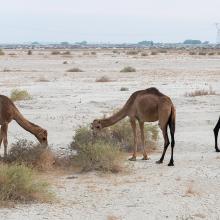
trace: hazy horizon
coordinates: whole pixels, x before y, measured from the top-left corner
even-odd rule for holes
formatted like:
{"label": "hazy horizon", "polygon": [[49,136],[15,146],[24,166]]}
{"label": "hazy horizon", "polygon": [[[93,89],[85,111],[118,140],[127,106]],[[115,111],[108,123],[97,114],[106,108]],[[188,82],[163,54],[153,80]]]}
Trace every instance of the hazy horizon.
{"label": "hazy horizon", "polygon": [[167,43],[182,42],[187,39],[197,39],[203,41],[216,42],[216,29],[214,23],[220,21],[220,15],[219,11],[220,5],[220,0],[196,0],[192,1],[188,0],[181,2],[174,0],[162,1],[164,0],[156,0],[152,1],[142,0],[131,1],[127,0],[113,0],[109,2],[105,2],[101,0],[81,0],[80,2],[73,0],[64,0],[61,2],[57,0],[38,1],[24,0],[8,0],[7,2],[0,0],[1,5],[0,12],[3,19],[0,20],[1,32],[0,43],[21,43],[37,41],[38,42],[58,42],[67,41],[71,43],[77,42],[85,40],[92,43],[99,43],[103,42],[108,43],[133,43],[145,40],[151,40],[155,42],[162,42]]}

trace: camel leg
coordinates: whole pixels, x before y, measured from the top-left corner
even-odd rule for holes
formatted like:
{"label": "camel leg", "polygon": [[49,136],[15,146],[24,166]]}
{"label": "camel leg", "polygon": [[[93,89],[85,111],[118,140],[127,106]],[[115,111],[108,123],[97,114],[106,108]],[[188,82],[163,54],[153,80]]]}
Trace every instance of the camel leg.
{"label": "camel leg", "polygon": [[175,130],[175,122],[169,121],[169,125],[171,138],[171,158],[169,163],[168,166],[174,166],[173,153],[174,148],[175,144],[175,140],[174,136]]}
{"label": "camel leg", "polygon": [[3,138],[3,134],[1,130],[2,130],[1,128],[0,133],[0,149],[1,147],[1,146]]}
{"label": "camel leg", "polygon": [[3,136],[4,151],[4,158],[8,157],[7,156],[7,150],[8,142],[7,138],[8,124],[7,123],[3,125],[2,124],[1,131],[1,132]]}
{"label": "camel leg", "polygon": [[133,156],[130,158],[128,159],[131,161],[136,161],[137,147],[137,138],[136,127],[136,123],[135,119],[130,119],[130,121],[133,133],[134,139],[134,149]]}
{"label": "camel leg", "polygon": [[148,160],[149,159],[147,155],[145,143],[144,128],[144,122],[139,121],[139,123],[141,134],[141,142],[143,150],[143,156],[142,160]]}
{"label": "camel leg", "polygon": [[159,159],[156,163],[158,164],[163,163],[164,157],[167,149],[170,143],[169,140],[167,132],[167,125],[163,127],[162,130],[164,141],[164,149],[161,157],[160,160]]}
{"label": "camel leg", "polygon": [[214,129],[215,143],[215,148],[216,152],[220,152],[220,149],[218,147],[218,142],[217,144],[218,140],[218,134],[220,127],[220,116],[219,119]]}

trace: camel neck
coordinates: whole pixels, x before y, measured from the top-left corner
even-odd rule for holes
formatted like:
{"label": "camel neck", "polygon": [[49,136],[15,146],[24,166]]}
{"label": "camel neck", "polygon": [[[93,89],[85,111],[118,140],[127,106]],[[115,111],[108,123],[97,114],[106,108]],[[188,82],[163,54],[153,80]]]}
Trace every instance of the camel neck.
{"label": "camel neck", "polygon": [[123,109],[119,111],[113,115],[107,118],[101,120],[102,127],[105,128],[103,127],[108,127],[116,123],[121,120],[127,116],[124,110],[125,109]]}

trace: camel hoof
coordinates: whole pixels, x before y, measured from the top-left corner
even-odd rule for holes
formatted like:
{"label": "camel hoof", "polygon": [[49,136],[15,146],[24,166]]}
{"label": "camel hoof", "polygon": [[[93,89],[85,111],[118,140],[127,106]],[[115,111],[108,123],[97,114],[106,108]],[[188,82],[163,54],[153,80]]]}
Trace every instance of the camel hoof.
{"label": "camel hoof", "polygon": [[171,162],[167,165],[170,166],[174,166],[174,164],[175,163]]}
{"label": "camel hoof", "polygon": [[150,160],[150,158],[149,157],[145,157],[145,156],[141,159],[144,160]]}
{"label": "camel hoof", "polygon": [[136,157],[132,157],[127,160],[131,161],[136,161]]}
{"label": "camel hoof", "polygon": [[216,150],[216,152],[220,152],[220,151],[217,147]]}
{"label": "camel hoof", "polygon": [[162,164],[164,162],[160,160],[159,160],[155,162],[157,163],[155,164]]}

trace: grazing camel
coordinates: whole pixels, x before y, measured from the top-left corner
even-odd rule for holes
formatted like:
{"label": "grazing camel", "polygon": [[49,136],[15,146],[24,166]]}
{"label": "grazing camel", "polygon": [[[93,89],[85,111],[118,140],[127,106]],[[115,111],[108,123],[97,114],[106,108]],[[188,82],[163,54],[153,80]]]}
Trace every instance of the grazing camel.
{"label": "grazing camel", "polygon": [[159,124],[163,134],[164,142],[164,149],[161,157],[159,161],[157,161],[158,164],[163,162],[166,151],[170,143],[167,132],[167,126],[169,125],[171,137],[171,158],[168,166],[174,166],[173,153],[175,142],[174,138],[175,128],[175,108],[170,98],[162,93],[156,88],[149,88],[147,89],[134,92],[127,101],[123,108],[113,115],[111,117],[98,120],[94,120],[90,127],[96,132],[99,131],[103,128],[110,126],[116,123],[127,116],[129,117],[134,137],[134,149],[133,156],[128,160],[133,161],[137,160],[136,159],[137,145],[136,120],[138,120],[141,133],[141,142],[143,150],[143,161],[148,159],[145,147],[144,126],[144,122],[153,122],[159,120]]}
{"label": "grazing camel", "polygon": [[215,148],[216,152],[220,152],[220,149],[218,147],[218,142],[217,144],[218,140],[218,134],[220,127],[220,116],[219,119],[214,129],[215,143]]}
{"label": "grazing camel", "polygon": [[47,131],[39,126],[32,123],[25,119],[11,100],[7,97],[2,95],[0,95],[0,124],[1,128],[0,137],[0,148],[3,140],[4,148],[4,157],[8,156],[7,155],[7,144],[8,146],[7,136],[8,124],[13,120],[14,120],[22,127],[26,130],[33,134],[37,138],[40,143],[46,146],[47,146]]}

